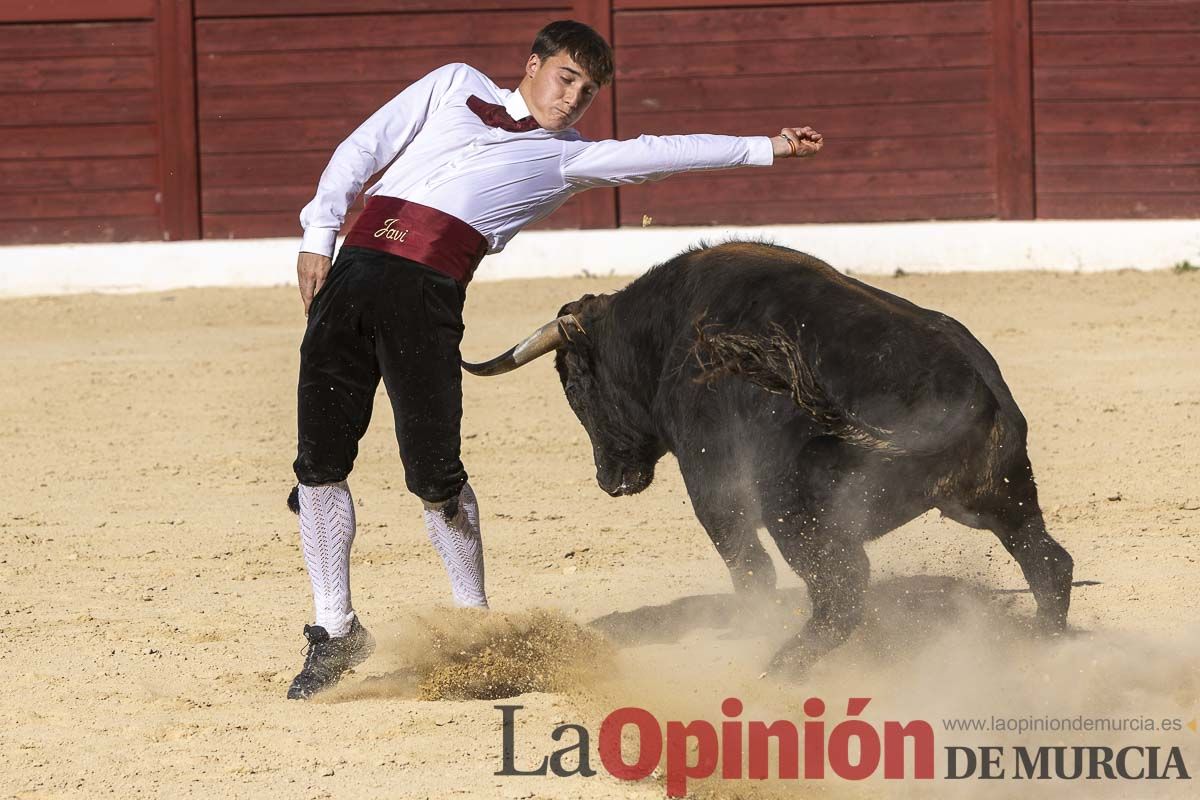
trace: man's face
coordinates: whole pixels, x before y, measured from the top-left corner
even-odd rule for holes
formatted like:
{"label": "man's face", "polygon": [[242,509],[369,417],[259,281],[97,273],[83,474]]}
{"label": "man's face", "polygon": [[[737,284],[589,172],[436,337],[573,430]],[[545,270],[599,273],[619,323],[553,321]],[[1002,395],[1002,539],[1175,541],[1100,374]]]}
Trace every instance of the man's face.
{"label": "man's face", "polygon": [[553,131],[565,129],[573,126],[583,115],[590,105],[600,87],[565,51],[543,59],[532,53],[526,65],[525,96],[529,110],[541,127]]}

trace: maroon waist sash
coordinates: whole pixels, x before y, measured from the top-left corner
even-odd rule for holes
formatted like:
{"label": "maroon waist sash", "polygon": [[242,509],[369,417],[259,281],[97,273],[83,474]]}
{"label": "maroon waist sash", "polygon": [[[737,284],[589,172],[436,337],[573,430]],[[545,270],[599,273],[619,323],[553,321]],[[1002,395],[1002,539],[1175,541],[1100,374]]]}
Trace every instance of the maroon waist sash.
{"label": "maroon waist sash", "polygon": [[487,240],[469,224],[439,210],[413,202],[391,197],[377,195],[368,199],[365,208],[345,238],[343,245],[375,249],[415,261],[451,277],[464,286],[469,283],[475,270],[487,251]]}

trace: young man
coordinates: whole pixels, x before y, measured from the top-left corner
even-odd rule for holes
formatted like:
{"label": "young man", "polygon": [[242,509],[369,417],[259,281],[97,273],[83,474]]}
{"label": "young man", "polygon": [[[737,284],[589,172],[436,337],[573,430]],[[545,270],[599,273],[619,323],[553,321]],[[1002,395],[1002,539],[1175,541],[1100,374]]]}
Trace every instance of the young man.
{"label": "young man", "polygon": [[[590,188],[643,182],[683,171],[772,164],[774,158],[810,156],[822,148],[822,137],[809,128],[784,128],[776,137],[673,136],[590,142],[572,128],[613,73],[612,49],[595,31],[578,22],[558,21],[538,32],[517,91],[504,90],[471,66],[453,63],[429,73],[376,112],[338,147],[321,178],[315,198],[302,210],[303,242],[296,269],[308,323],[301,348],[296,473],[301,540],[314,596],[316,623],[303,628],[310,645],[304,666],[289,688],[288,697],[302,700],[328,687],[370,654],[375,643],[354,614],[349,589],[349,555],[355,531],[354,505],[346,481],[369,421],[375,392],[382,377],[392,405],[407,488],[423,500],[426,530],[448,573],[455,602],[461,606],[487,607],[478,506],[460,459],[461,378],[459,348],[466,286],[483,255],[500,251],[521,228],[548,215],[575,193]],[[370,175],[392,162],[369,196],[366,207],[331,265],[335,239],[347,211]]]}

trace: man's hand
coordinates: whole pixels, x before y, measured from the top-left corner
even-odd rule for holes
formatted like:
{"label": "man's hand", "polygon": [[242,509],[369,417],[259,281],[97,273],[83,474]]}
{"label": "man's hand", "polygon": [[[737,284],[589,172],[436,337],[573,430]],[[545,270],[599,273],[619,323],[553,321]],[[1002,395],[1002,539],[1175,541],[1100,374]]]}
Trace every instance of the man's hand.
{"label": "man's hand", "polygon": [[331,268],[331,259],[326,256],[308,252],[300,252],[297,261],[297,271],[299,288],[304,308],[304,313],[307,318],[313,298],[323,285]]}
{"label": "man's hand", "polygon": [[820,151],[823,145],[823,136],[808,126],[799,128],[783,128],[778,136],[772,137],[773,151],[776,158],[796,157],[801,158],[810,157]]}

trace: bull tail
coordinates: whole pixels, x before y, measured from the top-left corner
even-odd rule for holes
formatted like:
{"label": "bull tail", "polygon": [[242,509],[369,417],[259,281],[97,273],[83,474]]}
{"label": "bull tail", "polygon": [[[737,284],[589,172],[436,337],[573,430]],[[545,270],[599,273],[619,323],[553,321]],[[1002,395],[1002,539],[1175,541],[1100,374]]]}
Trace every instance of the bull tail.
{"label": "bull tail", "polygon": [[696,382],[711,383],[727,376],[735,376],[773,393],[789,396],[798,407],[810,415],[832,435],[861,447],[892,454],[904,454],[909,450],[893,440],[891,431],[854,418],[833,402],[821,386],[816,374],[817,360],[809,361],[803,357],[796,339],[777,323],[772,323],[765,334],[747,334],[721,330],[718,326],[698,324],[692,354],[701,370]]}

